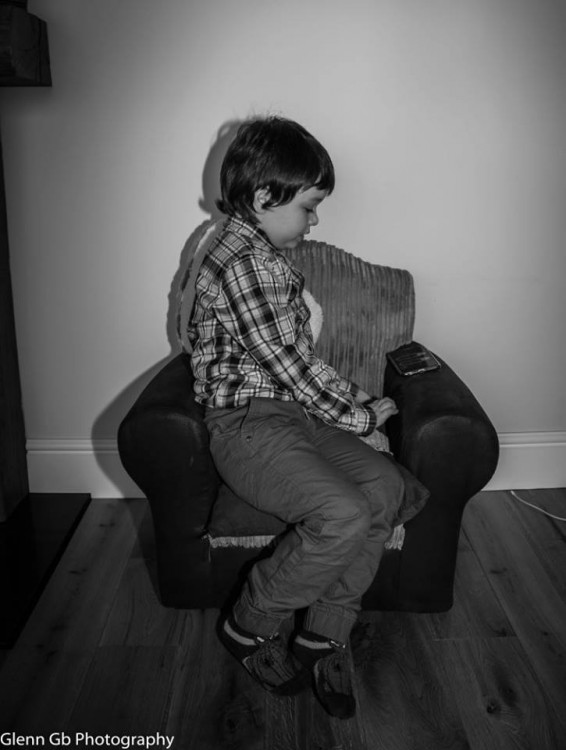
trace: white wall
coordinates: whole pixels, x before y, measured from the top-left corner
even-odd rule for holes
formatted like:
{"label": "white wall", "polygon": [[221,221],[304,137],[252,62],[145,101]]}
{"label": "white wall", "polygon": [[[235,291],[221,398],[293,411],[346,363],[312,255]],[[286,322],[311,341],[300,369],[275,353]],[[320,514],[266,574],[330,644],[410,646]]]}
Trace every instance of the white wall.
{"label": "white wall", "polygon": [[214,190],[215,142],[222,125],[255,112],[275,111],[299,120],[328,147],[337,168],[338,188],[321,210],[321,223],[315,235],[376,262],[409,268],[415,276],[418,303],[416,336],[446,358],[475,392],[502,436],[502,463],[493,487],[566,485],[565,312],[566,240],[566,11],[562,0],[351,0],[164,0],[73,0],[29,0],[29,10],[48,22],[54,88],[2,90],[0,96],[13,282],[32,490],[84,490],[100,495],[132,490],[116,462],[115,428],[150,371],[171,353],[168,297],[187,236],[208,214],[198,204],[210,205]]}

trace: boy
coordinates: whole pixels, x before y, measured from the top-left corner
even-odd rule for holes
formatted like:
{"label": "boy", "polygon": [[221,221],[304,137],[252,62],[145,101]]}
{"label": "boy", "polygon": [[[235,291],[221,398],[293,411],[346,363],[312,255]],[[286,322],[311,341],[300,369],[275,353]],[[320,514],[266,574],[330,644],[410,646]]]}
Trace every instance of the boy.
{"label": "boy", "polygon": [[[316,696],[331,715],[349,719],[355,711],[346,643],[360,608],[361,598],[374,577],[403,496],[404,484],[395,464],[363,442],[398,409],[390,398],[375,400],[315,356],[308,307],[303,298],[304,277],[285,259],[285,249],[295,247],[318,222],[317,208],[334,187],[334,169],[327,151],[299,124],[279,117],[250,120],[241,126],[222,163],[220,208],[229,217],[203,260],[196,281],[195,304],[188,328],[197,400],[204,405],[212,455],[222,480],[247,502],[286,521],[291,527],[269,558],[256,562],[230,615],[220,623],[221,638],[226,647],[264,687],[279,694],[293,694],[303,686],[307,673],[313,679]],[[280,624],[300,609],[306,609],[304,624],[288,648],[278,635]]]}

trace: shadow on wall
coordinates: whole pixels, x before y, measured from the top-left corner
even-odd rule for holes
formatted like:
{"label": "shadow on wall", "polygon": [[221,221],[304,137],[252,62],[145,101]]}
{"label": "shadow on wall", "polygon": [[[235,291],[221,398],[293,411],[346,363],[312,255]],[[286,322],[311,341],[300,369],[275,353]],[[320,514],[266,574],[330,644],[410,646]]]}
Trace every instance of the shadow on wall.
{"label": "shadow on wall", "polygon": [[220,129],[205,162],[202,179],[202,196],[199,201],[199,207],[209,215],[189,236],[181,252],[178,268],[173,278],[168,296],[168,307],[166,323],[166,333],[171,349],[170,354],[156,363],[139,376],[114,398],[95,420],[91,433],[96,459],[99,466],[111,482],[123,496],[131,496],[135,487],[123,468],[114,446],[107,448],[109,441],[115,440],[119,425],[143,389],[164,366],[181,351],[177,334],[177,303],[179,288],[190,260],[191,239],[211,220],[220,218],[221,214],[216,205],[216,200],[220,194],[220,167],[227,149],[234,137],[241,121],[228,121]]}

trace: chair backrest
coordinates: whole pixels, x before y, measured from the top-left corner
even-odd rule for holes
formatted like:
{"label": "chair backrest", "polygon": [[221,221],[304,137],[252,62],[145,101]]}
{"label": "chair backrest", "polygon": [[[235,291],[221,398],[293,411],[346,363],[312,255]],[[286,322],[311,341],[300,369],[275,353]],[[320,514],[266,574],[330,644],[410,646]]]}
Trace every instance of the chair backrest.
{"label": "chair backrest", "polygon": [[372,264],[329,244],[305,240],[297,248],[284,251],[290,261],[299,268],[305,277],[305,285],[322,307],[325,321],[316,348],[318,356],[329,363],[341,374],[349,378],[373,395],[382,396],[386,353],[412,340],[415,315],[415,300],[413,279],[409,271]]}

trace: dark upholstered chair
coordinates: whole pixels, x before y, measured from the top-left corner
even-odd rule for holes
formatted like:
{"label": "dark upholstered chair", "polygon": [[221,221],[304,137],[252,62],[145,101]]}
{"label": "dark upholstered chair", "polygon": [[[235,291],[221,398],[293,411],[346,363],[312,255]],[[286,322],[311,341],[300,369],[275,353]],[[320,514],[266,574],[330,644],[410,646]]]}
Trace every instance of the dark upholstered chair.
{"label": "dark upholstered chair", "polygon": [[[459,530],[465,503],[488,482],[498,463],[498,442],[494,428],[472,393],[446,363],[437,371],[407,377],[399,376],[386,362],[384,354],[413,339],[414,293],[412,277],[407,271],[377,266],[324,243],[307,242],[289,253],[293,262],[303,270],[307,287],[323,307],[324,323],[316,353],[372,394],[392,396],[400,412],[386,423],[392,452],[430,491],[430,498],[422,512],[405,525],[403,543],[386,551],[376,578],[363,599],[363,608],[423,612],[441,612],[451,608]],[[255,558],[268,553],[286,527],[278,519],[257,511],[231,493],[217,475],[208,448],[208,436],[202,417],[204,409],[193,400],[193,380],[188,355],[179,353],[149,383],[122,422],[118,437],[119,451],[124,467],[149,500],[154,524],[160,598],[164,605],[181,608],[221,607],[240,587],[243,576]]]}

